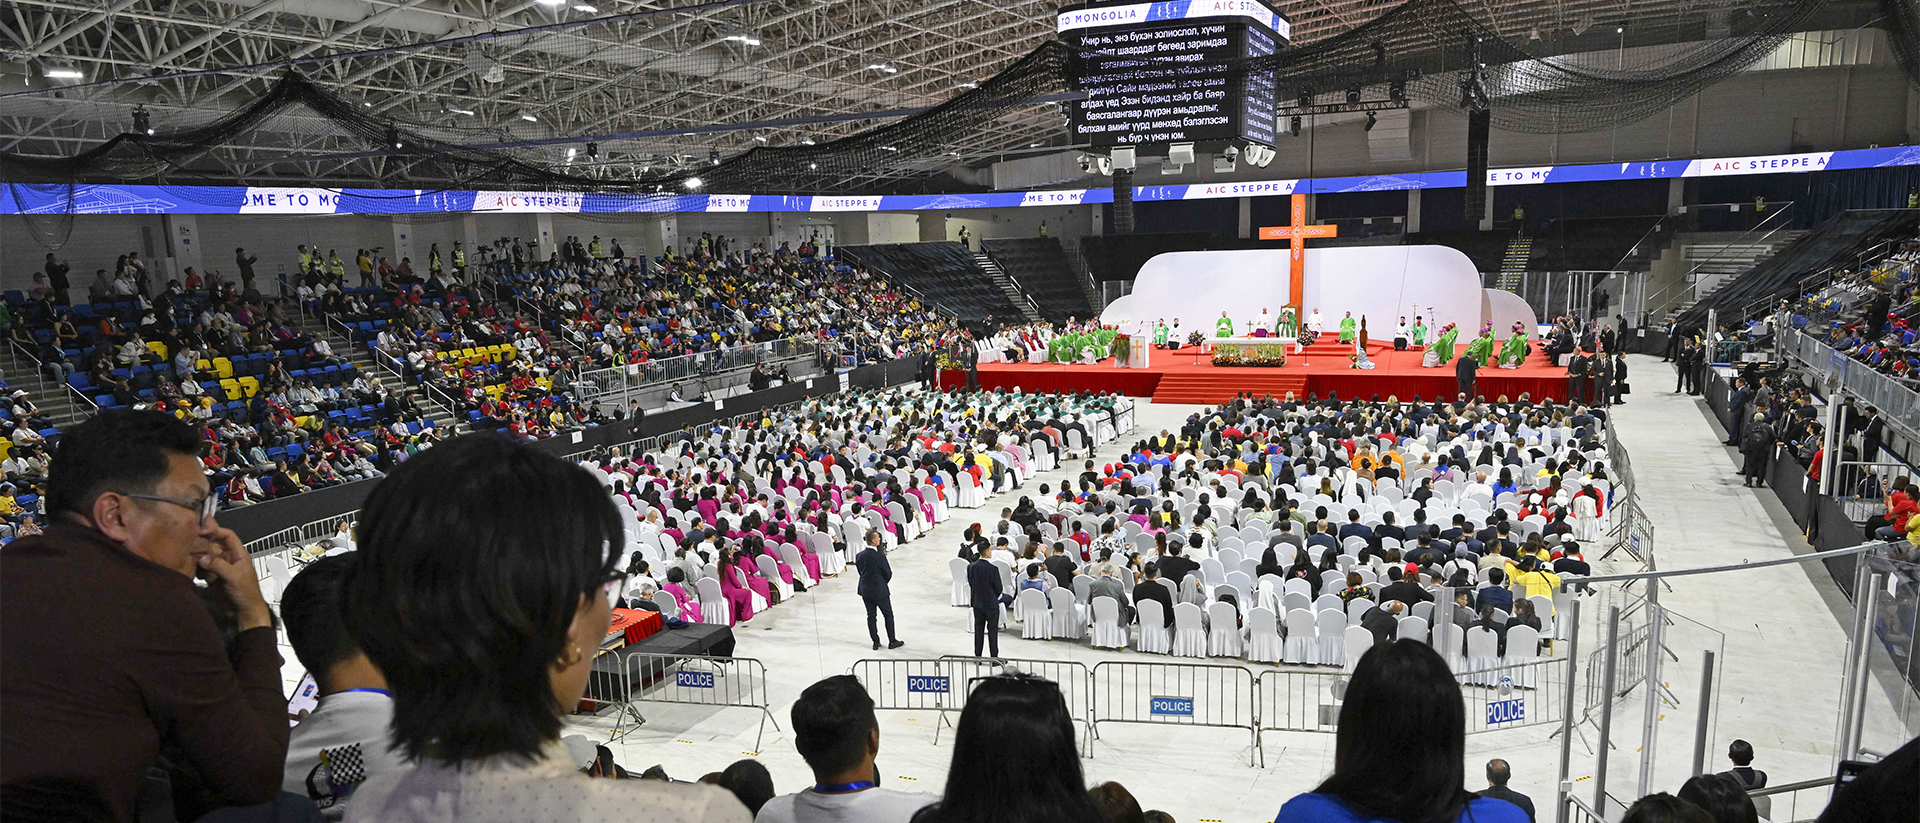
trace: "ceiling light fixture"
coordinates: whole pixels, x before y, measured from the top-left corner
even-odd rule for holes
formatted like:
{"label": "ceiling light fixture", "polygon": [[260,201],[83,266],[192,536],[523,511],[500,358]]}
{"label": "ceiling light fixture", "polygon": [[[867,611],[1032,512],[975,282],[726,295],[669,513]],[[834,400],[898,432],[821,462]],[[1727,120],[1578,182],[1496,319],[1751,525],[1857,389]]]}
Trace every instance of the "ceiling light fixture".
{"label": "ceiling light fixture", "polygon": [[898,148],[891,146],[886,146],[882,145],[884,146],[879,146],[879,149],[891,152],[897,152],[900,150]]}
{"label": "ceiling light fixture", "polygon": [[474,116],[475,112],[472,110],[455,107],[448,107],[447,111],[450,113],[468,116]]}
{"label": "ceiling light fixture", "polygon": [[698,190],[703,187],[704,181],[698,176],[687,178],[684,183],[685,187],[690,190]]}
{"label": "ceiling light fixture", "polygon": [[900,70],[888,63],[880,62],[878,63],[871,63],[865,66],[866,70],[883,72],[889,74],[896,74]]}
{"label": "ceiling light fixture", "polygon": [[760,143],[768,143],[768,137],[763,134],[757,133],[753,135],[753,140]]}
{"label": "ceiling light fixture", "polygon": [[535,0],[541,5],[552,7],[557,7],[566,5],[569,0]]}
{"label": "ceiling light fixture", "polygon": [[597,7],[589,4],[580,3],[576,3],[571,6],[573,10],[589,14],[593,14],[599,11]]}
{"label": "ceiling light fixture", "polygon": [[43,77],[54,79],[84,79],[84,73],[77,68],[69,67],[49,67],[43,70]]}
{"label": "ceiling light fixture", "polygon": [[532,114],[523,112],[519,115],[519,119],[530,122],[538,122],[538,118]]}
{"label": "ceiling light fixture", "polygon": [[757,46],[762,45],[762,41],[752,34],[743,32],[737,32],[724,36],[723,40],[727,41],[738,42],[747,46]]}
{"label": "ceiling light fixture", "polygon": [[968,89],[978,89],[978,83],[972,82],[965,82],[958,84],[958,87]]}
{"label": "ceiling light fixture", "polygon": [[809,146],[816,145],[816,141],[809,137],[805,137],[807,138],[803,138],[799,141],[801,145],[805,145]]}
{"label": "ceiling light fixture", "polygon": [[818,170],[818,166],[817,162],[809,162],[809,170]]}

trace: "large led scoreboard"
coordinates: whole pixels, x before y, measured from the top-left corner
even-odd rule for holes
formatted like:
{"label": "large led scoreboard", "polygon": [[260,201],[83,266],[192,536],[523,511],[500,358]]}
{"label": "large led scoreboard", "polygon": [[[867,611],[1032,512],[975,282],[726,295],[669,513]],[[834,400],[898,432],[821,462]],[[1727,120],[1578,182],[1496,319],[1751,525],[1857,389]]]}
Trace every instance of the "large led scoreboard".
{"label": "large led scoreboard", "polygon": [[1244,140],[1271,145],[1276,138],[1275,84],[1272,70],[1248,71],[1236,61],[1273,54],[1290,41],[1290,22],[1261,0],[1170,0],[1144,3],[1100,3],[1066,8],[1058,16],[1057,33],[1075,52],[1074,89],[1084,95],[1073,102],[1071,122],[1075,140],[1102,147]]}

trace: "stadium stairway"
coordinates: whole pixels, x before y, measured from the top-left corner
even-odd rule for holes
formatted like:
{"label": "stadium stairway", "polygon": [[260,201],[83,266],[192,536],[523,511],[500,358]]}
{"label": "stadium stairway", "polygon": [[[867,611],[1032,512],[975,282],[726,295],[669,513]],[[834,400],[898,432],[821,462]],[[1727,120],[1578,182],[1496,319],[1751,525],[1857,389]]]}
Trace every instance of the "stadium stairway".
{"label": "stadium stairway", "polygon": [[1284,398],[1289,391],[1297,397],[1305,397],[1308,381],[1304,374],[1273,371],[1256,368],[1220,368],[1196,372],[1177,371],[1165,373],[1159,382],[1152,398],[1153,402],[1215,405],[1227,402],[1240,392],[1253,392],[1256,396],[1271,394],[1277,398]]}
{"label": "stadium stairway", "polygon": [[1497,282],[1497,288],[1509,291],[1517,292],[1521,285],[1522,275],[1529,270],[1534,251],[1534,242],[1531,238],[1517,237],[1509,241],[1501,263],[1500,275]]}
{"label": "stadium stairway", "polygon": [[976,264],[994,283],[1023,314],[1029,322],[1039,322],[1044,319],[1030,297],[1023,292],[1009,275],[990,254],[983,250],[971,252]]}

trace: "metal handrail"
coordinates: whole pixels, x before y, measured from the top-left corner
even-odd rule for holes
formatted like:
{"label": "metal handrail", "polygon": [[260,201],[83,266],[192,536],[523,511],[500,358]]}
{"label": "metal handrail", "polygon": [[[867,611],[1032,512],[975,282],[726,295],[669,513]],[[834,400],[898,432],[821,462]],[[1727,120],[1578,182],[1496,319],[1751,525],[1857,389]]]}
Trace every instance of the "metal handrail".
{"label": "metal handrail", "polygon": [[1748,790],[1749,796],[1765,796],[1833,785],[1837,782],[1837,776],[1827,776],[1812,779]]}
{"label": "metal handrail", "polygon": [[1719,261],[1720,257],[1736,247],[1750,248],[1786,228],[1785,222],[1773,227],[1757,239],[1747,239],[1750,235],[1789,213],[1794,205],[1794,201],[1785,201],[1778,210],[1755,226],[1743,232],[1733,241],[1725,244],[1712,256],[1695,264],[1681,278],[1661,289],[1643,301],[1643,306],[1657,305],[1667,308],[1682,302],[1685,296],[1663,302],[1662,298],[1675,289],[1683,287],[1681,292],[1698,289],[1698,273],[1701,268]]}

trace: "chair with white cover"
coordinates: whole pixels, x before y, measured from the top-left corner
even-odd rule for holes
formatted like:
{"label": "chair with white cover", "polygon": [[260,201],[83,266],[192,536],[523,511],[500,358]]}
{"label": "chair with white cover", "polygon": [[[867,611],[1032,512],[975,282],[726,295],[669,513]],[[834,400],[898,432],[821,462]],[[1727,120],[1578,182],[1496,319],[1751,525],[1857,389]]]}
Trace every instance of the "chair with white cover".
{"label": "chair with white cover", "polygon": [[1211,624],[1208,634],[1208,656],[1240,657],[1243,650],[1243,644],[1240,632],[1237,610],[1232,604],[1217,601],[1208,606],[1208,615]]}
{"label": "chair with white cover", "polygon": [[1290,610],[1285,615],[1286,636],[1284,640],[1283,661],[1292,664],[1315,664],[1319,663],[1315,618],[1312,612],[1304,610]]}
{"label": "chair with white cover", "polygon": [[1344,665],[1348,671],[1352,671],[1357,665],[1360,659],[1375,643],[1374,635],[1365,628],[1358,626],[1348,626],[1343,633],[1344,648],[1346,656]]}
{"label": "chair with white cover", "polygon": [[724,595],[717,579],[713,577],[701,577],[694,585],[700,603],[702,622],[720,625],[731,625],[731,607]]}
{"label": "chair with white cover", "polygon": [[1221,538],[1221,548],[1217,556],[1222,566],[1229,571],[1238,570],[1244,557],[1241,550],[1242,546],[1238,538]]}
{"label": "chair with white cover", "polygon": [[1375,607],[1376,603],[1370,599],[1362,598],[1357,598],[1345,604],[1345,612],[1350,623],[1358,624],[1368,611]]}
{"label": "chair with white cover", "polygon": [[957,488],[955,506],[959,508],[978,508],[983,505],[984,494],[969,472],[961,471],[955,480]]}
{"label": "chair with white cover", "polygon": [[1536,615],[1541,623],[1538,633],[1542,638],[1559,639],[1557,614],[1554,610],[1555,604],[1553,598],[1546,595],[1535,595],[1525,598],[1533,605]]}
{"label": "chair with white cover", "polygon": [[1066,432],[1067,438],[1066,454],[1073,457],[1085,457],[1090,453],[1086,446],[1084,438],[1078,429],[1070,429]]}
{"label": "chair with white cover", "polygon": [[1418,617],[1424,620],[1431,622],[1432,618],[1432,613],[1435,607],[1433,601],[1429,600],[1414,604],[1409,611],[1410,616]]}
{"label": "chair with white cover", "polygon": [[1323,665],[1346,666],[1347,658],[1344,638],[1348,624],[1345,614],[1332,610],[1319,612],[1316,618],[1316,625],[1318,640],[1319,663]]}
{"label": "chair with white cover", "polygon": [[1014,615],[1022,624],[1023,637],[1027,639],[1051,639],[1052,634],[1046,595],[1037,589],[1027,589],[1020,592],[1014,603]]}
{"label": "chair with white cover", "polygon": [[813,553],[819,560],[822,574],[831,576],[838,574],[846,568],[847,562],[842,555],[834,550],[833,541],[827,534],[818,532],[807,535],[806,539]]}
{"label": "chair with white cover", "polygon": [[1281,661],[1284,651],[1284,644],[1279,634],[1275,612],[1265,607],[1260,607],[1249,611],[1246,620],[1248,634],[1246,654],[1247,659],[1254,662],[1277,663]]}
{"label": "chair with white cover", "polygon": [[1112,597],[1101,596],[1093,598],[1092,609],[1093,617],[1090,633],[1091,645],[1096,648],[1125,649],[1129,642],[1128,627],[1120,622],[1120,603]]}
{"label": "chair with white cover", "polygon": [[1284,614],[1297,610],[1314,611],[1312,603],[1305,592],[1289,591],[1282,597],[1282,604],[1285,610]]}
{"label": "chair with white cover", "polygon": [[1345,571],[1336,569],[1329,569],[1321,572],[1321,584],[1323,589],[1332,588],[1337,589],[1345,586]]}
{"label": "chair with white cover", "polygon": [[679,612],[679,604],[677,598],[669,592],[662,590],[656,590],[650,599],[662,613],[663,619],[669,620],[680,619]]}
{"label": "chair with white cover", "polygon": [[1422,643],[1428,643],[1428,623],[1426,619],[1416,616],[1401,618],[1397,624],[1396,638],[1416,640]]}
{"label": "chair with white cover", "polygon": [[1186,657],[1205,657],[1207,650],[1207,637],[1203,613],[1200,607],[1191,603],[1181,602],[1174,605],[1174,636],[1172,650],[1173,656]]}
{"label": "chair with white cover", "polygon": [[1143,653],[1166,654],[1171,651],[1171,629],[1164,609],[1160,602],[1156,600],[1143,598],[1137,603],[1139,627],[1135,642],[1137,651]]}
{"label": "chair with white cover", "polygon": [[1298,593],[1304,597],[1311,597],[1312,588],[1310,583],[1306,579],[1300,578],[1288,578],[1283,584],[1283,591],[1288,594]]}
{"label": "chair with white cover", "polygon": [[755,564],[759,571],[761,576],[766,579],[773,590],[780,594],[782,600],[790,600],[794,594],[794,587],[784,580],[773,558],[765,554],[755,556]]}
{"label": "chair with white cover", "polygon": [[1219,559],[1212,557],[1205,557],[1200,562],[1200,571],[1206,585],[1211,589],[1226,584],[1225,568]]}
{"label": "chair with white cover", "polygon": [[1078,639],[1085,636],[1088,623],[1087,607],[1077,601],[1074,593],[1064,588],[1056,587],[1048,592],[1052,636],[1057,638]]}
{"label": "chair with white cover", "polygon": [[1470,674],[1467,682],[1482,685],[1490,685],[1484,673],[1499,665],[1498,648],[1498,637],[1492,629],[1481,626],[1475,626],[1467,630],[1466,672]]}
{"label": "chair with white cover", "polygon": [[782,543],[774,547],[780,557],[792,570],[798,580],[802,580],[810,587],[818,585],[819,580],[814,577],[806,565],[799,549],[792,544]]}
{"label": "chair with white cover", "polygon": [[953,579],[952,605],[956,607],[965,607],[970,606],[971,598],[970,586],[967,576],[969,563],[963,558],[955,557],[948,561],[951,575]]}
{"label": "chair with white cover", "polygon": [[[1538,666],[1526,665],[1538,661],[1539,632],[1529,626],[1515,626],[1508,628],[1506,654],[1500,658],[1500,665],[1517,667],[1503,670],[1502,675],[1512,678],[1514,687],[1532,689],[1538,686]],[[1499,685],[1495,682],[1489,685]]]}

